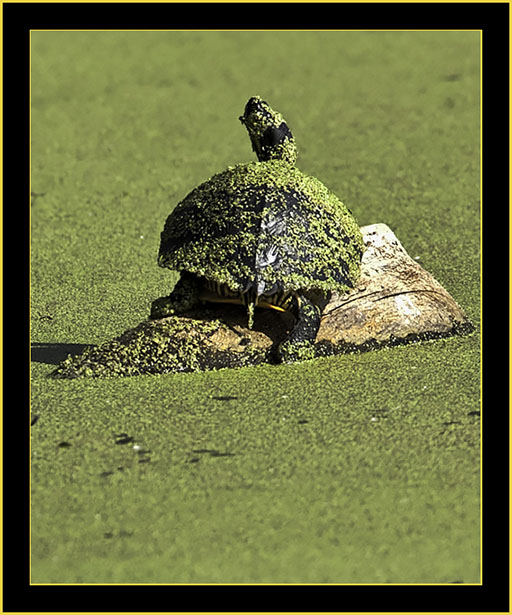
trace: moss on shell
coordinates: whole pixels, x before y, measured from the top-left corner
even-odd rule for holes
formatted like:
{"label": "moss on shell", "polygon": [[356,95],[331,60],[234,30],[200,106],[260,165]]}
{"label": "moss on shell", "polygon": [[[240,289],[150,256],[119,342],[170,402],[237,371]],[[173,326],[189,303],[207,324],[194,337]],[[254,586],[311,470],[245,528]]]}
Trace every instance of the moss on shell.
{"label": "moss on shell", "polygon": [[[273,160],[232,166],[194,189],[176,208],[167,220],[162,234],[159,265],[176,270],[188,271],[229,286],[233,291],[241,292],[254,279],[255,270],[268,288],[278,284],[286,290],[312,289],[345,291],[357,282],[364,245],[359,228],[352,214],[340,200],[317,179],[306,175],[285,161]],[[278,266],[269,258],[270,263],[264,267],[265,250],[270,254],[277,254],[280,259]]]}

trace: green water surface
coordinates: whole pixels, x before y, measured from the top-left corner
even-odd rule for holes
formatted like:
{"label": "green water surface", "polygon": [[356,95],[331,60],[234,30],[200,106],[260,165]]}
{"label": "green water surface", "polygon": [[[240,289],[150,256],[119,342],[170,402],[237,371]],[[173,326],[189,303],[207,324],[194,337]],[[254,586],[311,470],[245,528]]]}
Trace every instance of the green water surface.
{"label": "green water surface", "polygon": [[[32,32],[32,151],[31,264],[32,416],[31,581],[35,583],[476,583],[480,580],[479,272],[480,268],[479,32]],[[46,377],[68,353],[111,339],[147,317],[151,300],[169,292],[176,277],[156,265],[160,233],[170,209],[196,185],[229,165],[254,159],[245,130],[238,121],[248,97],[258,94],[283,113],[299,145],[299,168],[319,178],[345,202],[361,224],[388,223],[410,254],[445,286],[478,328],[469,336],[294,364],[202,373],[101,380],[54,381]]]}

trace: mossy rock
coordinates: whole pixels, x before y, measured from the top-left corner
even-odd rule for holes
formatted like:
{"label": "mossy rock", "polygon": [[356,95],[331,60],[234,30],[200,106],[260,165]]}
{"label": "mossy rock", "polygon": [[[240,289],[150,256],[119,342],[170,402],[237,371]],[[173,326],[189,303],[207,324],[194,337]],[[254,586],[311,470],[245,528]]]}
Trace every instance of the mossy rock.
{"label": "mossy rock", "polygon": [[[325,356],[471,333],[474,327],[462,310],[445,289],[407,253],[392,231],[384,223],[361,227],[365,245],[360,278],[356,288],[344,294],[334,293],[324,311],[314,348],[314,356]],[[224,304],[207,304],[181,316],[145,321],[111,341],[85,350],[81,355],[67,357],[50,375],[55,378],[110,377],[199,371],[223,368],[235,368],[273,361],[273,350],[285,337],[293,322],[292,315],[271,310],[257,310],[253,329],[247,329],[247,316],[244,307]]]}

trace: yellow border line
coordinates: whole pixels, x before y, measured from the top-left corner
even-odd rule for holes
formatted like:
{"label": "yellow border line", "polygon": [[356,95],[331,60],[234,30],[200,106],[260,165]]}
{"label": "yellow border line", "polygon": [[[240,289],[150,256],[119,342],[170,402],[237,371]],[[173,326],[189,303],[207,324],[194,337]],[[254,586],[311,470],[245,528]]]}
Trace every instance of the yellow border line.
{"label": "yellow border line", "polygon": [[[32,316],[31,311],[32,285],[32,269],[31,265],[32,261],[32,239],[31,235],[32,215],[31,195],[32,187],[32,155],[31,148],[32,120],[31,113],[32,91],[32,60],[31,51],[32,47],[31,32],[29,32],[29,72],[28,76],[29,82],[29,196],[28,194],[29,202],[29,354],[30,359],[29,370],[31,365]],[[32,439],[31,435],[32,405],[31,389],[32,377],[31,372],[29,372],[29,473],[29,542],[28,546],[29,552],[29,586],[32,580],[31,573],[32,554],[31,552],[32,538],[32,508],[31,504],[32,484]]]}
{"label": "yellow border line", "polygon": [[[149,585],[168,586],[302,586],[306,585],[319,586],[450,586],[454,587],[465,586],[481,586],[483,582],[483,542],[482,538],[483,530],[482,516],[483,500],[482,496],[483,490],[483,457],[482,438],[483,434],[482,421],[483,399],[482,390],[483,386],[482,371],[482,362],[483,364],[482,349],[483,344],[482,335],[482,328],[483,324],[482,319],[482,292],[480,294],[480,391],[480,456],[480,583],[462,583],[458,584],[450,583],[31,583],[31,516],[29,513],[29,584],[32,586],[131,586],[145,586]],[[483,94],[482,89],[483,67],[483,31],[480,29],[462,29],[458,30],[450,29],[388,29],[370,29],[355,30],[357,29],[311,29],[283,30],[293,32],[370,32],[435,32],[480,32],[480,170],[480,266],[480,290],[482,291],[482,279],[483,274],[482,263],[482,231],[483,219],[482,214],[483,210],[482,175],[483,153]],[[171,31],[190,32],[218,32],[227,31],[231,32],[248,31],[262,31],[267,32],[269,31],[280,32],[284,31],[277,29],[246,29],[236,30],[202,29],[179,30],[167,29],[73,29],[30,29],[29,65],[29,74],[31,77],[31,38],[32,32],[131,32],[167,32]],[[29,2],[32,0],[21,0],[18,2],[7,0],[0,0],[2,5],[12,3],[19,4],[25,1]],[[31,105],[29,105],[29,135],[31,135]],[[510,4],[509,0],[497,0],[495,4]],[[103,3],[102,0],[85,0],[86,3]],[[29,185],[31,185],[31,157],[29,157],[29,168],[30,176]],[[29,78],[29,99],[31,102],[31,81]],[[260,612],[242,612],[246,615],[255,615]],[[183,615],[202,615],[202,611],[195,613],[188,613]],[[3,183],[2,169],[0,167],[0,181]],[[188,3],[200,2],[203,0],[188,0]],[[88,615],[88,612],[77,612],[77,615]],[[257,0],[260,2],[274,2],[274,0]],[[53,0],[56,2],[63,2],[67,4],[66,0]],[[2,8],[1,20],[3,26],[3,5]],[[509,54],[512,58],[511,48],[509,42]],[[456,2],[467,3],[463,0],[453,0]],[[417,615],[426,615],[428,612],[422,613],[417,612]],[[34,1],[44,4],[46,1],[36,0]],[[213,612],[217,615],[224,615],[222,612]],[[509,292],[509,297],[512,298],[512,288]],[[4,356],[0,355],[0,366]],[[31,479],[31,473],[29,470],[29,486]],[[509,541],[509,548],[512,543],[512,536]],[[111,0],[114,2],[121,2],[124,0]],[[327,2],[335,3],[335,0],[327,0]],[[362,4],[367,1],[370,2],[373,0],[362,0]],[[31,221],[30,208],[29,209],[29,222]],[[0,614],[4,612],[0,604]],[[2,384],[2,376],[0,373],[0,384]],[[386,4],[385,0],[376,0]],[[0,48],[0,57],[3,57],[2,51]],[[0,83],[0,92],[4,93]],[[512,264],[512,260],[509,252],[509,260]],[[204,0],[207,2],[214,2],[214,0]],[[412,0],[415,2],[422,2],[422,0]],[[362,612],[356,615],[367,615]],[[470,1],[479,2],[482,0],[471,0]],[[512,222],[510,222],[510,230],[512,230]],[[235,615],[232,613],[226,613],[225,615]],[[509,316],[510,321],[512,324],[512,316]],[[30,377],[29,380],[29,391],[31,390],[30,385]],[[157,612],[147,612],[148,615]],[[0,134],[2,134],[2,127],[0,127]],[[2,225],[2,221],[0,219],[0,229]],[[179,613],[171,612],[175,615],[179,615]],[[509,178],[509,184],[512,184],[510,177]],[[165,0],[152,0],[158,2]],[[512,455],[510,458],[512,468]],[[436,3],[444,3],[440,0]],[[78,2],[82,0],[71,0]],[[0,65],[0,72],[3,70]],[[21,612],[16,615],[23,615]],[[52,615],[50,612],[45,615]],[[283,0],[286,2],[293,0]],[[397,0],[401,2],[407,0]],[[29,265],[29,271],[31,271],[30,264]],[[6,611],[4,615],[9,615]],[[134,3],[139,0],[133,0]],[[0,425],[0,434],[2,428]],[[2,463],[0,459],[0,468]],[[512,520],[510,523],[512,529]],[[2,211],[3,209],[3,201],[2,203]],[[29,228],[29,236],[30,234],[30,226]],[[30,322],[29,324],[29,332],[30,330]],[[511,435],[512,433],[512,425],[511,427]],[[0,570],[2,565],[0,562]],[[305,2],[309,0],[302,0]],[[320,614],[324,612],[317,612]]]}
{"label": "yellow border line", "polygon": [[64,29],[39,29],[35,28],[30,30],[30,33],[35,32],[135,32],[233,32],[288,32],[292,33],[299,32],[478,32],[482,33],[482,29],[455,29],[451,28],[439,29],[417,29],[413,28],[405,29],[378,29],[374,28],[362,29],[298,29],[290,30],[263,28],[258,28],[252,29],[248,28],[230,29],[214,29],[200,28],[174,29],[170,28],[166,29],[90,29],[82,28],[72,29],[68,28]]}
{"label": "yellow border line", "polygon": [[[2,0],[2,4],[22,4],[26,3],[47,4],[47,3],[64,4],[82,3],[89,4],[102,4],[106,2],[125,4],[136,4],[145,3],[140,0],[31,0]],[[389,4],[393,3],[420,4],[482,4],[482,0],[395,0],[391,1],[387,0],[357,0],[355,4]],[[311,4],[313,0],[204,0],[184,0],[184,4],[206,3],[219,4],[258,4],[265,3],[272,4],[277,2],[281,3],[299,4],[304,3]],[[354,3],[354,0],[321,0],[322,4],[335,4]],[[181,0],[151,0],[151,4],[173,4],[177,2],[181,3]],[[511,4],[510,0],[492,0],[492,4]]]}
{"label": "yellow border line", "polygon": [[[3,204],[3,146],[0,150],[0,186],[2,186],[0,193],[0,207],[2,215],[0,215],[0,234],[2,245],[0,252],[0,295],[1,299],[0,304],[1,323],[0,328],[0,389],[3,393],[3,290]],[[0,559],[0,578],[3,579],[3,530],[4,526],[3,519],[3,416],[3,394],[0,403],[0,412],[2,420],[0,422],[0,482],[2,486],[0,497],[0,524],[2,529],[0,533],[0,545],[2,556]],[[3,5],[0,14],[0,37],[2,43],[0,47],[0,103],[2,111],[2,120],[0,123],[0,132],[1,142],[3,145],[3,123],[4,119],[3,100],[3,13]],[[0,609],[3,613],[3,583],[0,587]],[[29,340],[29,350],[30,348],[30,338]]]}
{"label": "yellow border line", "polygon": [[[510,361],[510,347],[512,318],[510,310],[512,295],[512,291],[509,284],[509,473],[509,568],[509,607],[512,603],[512,563],[511,559],[512,547],[512,518],[511,514],[512,508],[511,480],[512,472],[512,453],[511,449],[512,435],[511,407],[510,396],[511,387],[510,387],[512,368]],[[512,42],[510,39],[510,35],[512,24],[512,12],[509,6],[509,205],[509,239],[511,236],[512,227],[511,212],[511,191],[512,187],[511,176],[512,171],[511,140],[512,135],[510,122],[512,121],[512,112],[510,107],[510,103],[512,94],[512,85],[510,81],[512,61]],[[509,243],[509,283],[511,279],[511,271],[510,267],[512,263],[510,248]]]}
{"label": "yellow border line", "polygon": [[480,290],[480,330],[479,334],[480,342],[480,364],[479,368],[480,376],[480,456],[480,492],[479,496],[480,500],[480,582],[483,583],[483,475],[483,371],[483,294],[482,290],[483,270],[483,30],[480,36],[480,166],[479,170],[480,178],[480,252],[479,256],[480,264],[480,278],[479,282]]}

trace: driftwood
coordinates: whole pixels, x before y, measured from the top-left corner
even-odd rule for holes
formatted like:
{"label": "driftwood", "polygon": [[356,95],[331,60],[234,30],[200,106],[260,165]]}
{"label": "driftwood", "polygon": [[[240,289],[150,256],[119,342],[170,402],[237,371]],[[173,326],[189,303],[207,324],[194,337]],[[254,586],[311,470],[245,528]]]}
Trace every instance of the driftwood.
{"label": "driftwood", "polygon": [[[380,347],[469,333],[475,328],[447,291],[407,253],[392,231],[384,223],[362,227],[366,248],[363,258],[361,275],[357,288],[345,295],[334,293],[325,309],[315,346],[316,356],[321,356],[374,349]],[[50,374],[57,378],[75,378],[85,376],[105,377],[206,370],[227,367],[239,367],[273,361],[273,348],[282,340],[293,321],[290,315],[270,310],[256,310],[254,330],[247,329],[247,316],[243,307],[220,304],[208,304],[183,315],[156,320],[147,320],[113,340],[87,350],[79,356],[69,357]]]}

